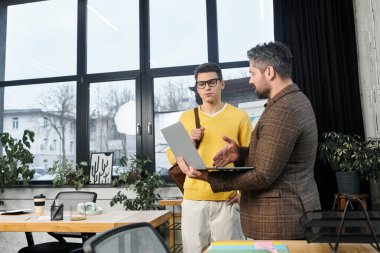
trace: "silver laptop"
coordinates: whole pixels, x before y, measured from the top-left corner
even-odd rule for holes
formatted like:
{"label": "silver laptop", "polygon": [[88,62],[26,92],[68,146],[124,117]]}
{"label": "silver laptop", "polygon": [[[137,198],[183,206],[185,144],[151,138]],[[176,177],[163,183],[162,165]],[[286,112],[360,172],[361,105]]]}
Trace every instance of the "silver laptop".
{"label": "silver laptop", "polygon": [[161,131],[168,144],[176,157],[182,156],[185,160],[189,166],[192,166],[198,170],[240,170],[253,169],[253,167],[206,167],[202,159],[190,138],[181,122],[176,123],[171,125],[165,128],[161,129]]}

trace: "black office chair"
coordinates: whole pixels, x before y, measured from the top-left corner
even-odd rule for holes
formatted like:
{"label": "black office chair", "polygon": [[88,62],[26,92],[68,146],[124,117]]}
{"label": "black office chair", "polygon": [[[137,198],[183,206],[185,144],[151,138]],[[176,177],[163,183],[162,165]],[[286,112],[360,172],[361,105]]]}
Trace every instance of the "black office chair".
{"label": "black office chair", "polygon": [[[48,242],[35,245],[33,241],[32,233],[26,232],[27,241],[29,246],[25,247],[18,251],[20,253],[48,253],[52,252],[57,253],[66,253],[76,249],[80,249],[83,243],[66,242],[65,237],[70,238],[82,238],[82,242],[86,240],[95,233],[53,233],[49,232],[48,234],[52,236],[59,241],[55,242]],[[55,202],[59,202],[60,204],[64,204],[64,209],[69,210],[71,205],[76,205],[83,202],[96,202],[97,197],[97,193],[93,192],[75,191],[68,191],[66,192],[59,192],[55,198]]]}
{"label": "black office chair", "polygon": [[84,253],[141,253],[145,252],[164,253],[170,253],[168,248],[159,234],[149,223],[143,222],[128,225],[122,227],[118,227],[92,237],[83,244]]}

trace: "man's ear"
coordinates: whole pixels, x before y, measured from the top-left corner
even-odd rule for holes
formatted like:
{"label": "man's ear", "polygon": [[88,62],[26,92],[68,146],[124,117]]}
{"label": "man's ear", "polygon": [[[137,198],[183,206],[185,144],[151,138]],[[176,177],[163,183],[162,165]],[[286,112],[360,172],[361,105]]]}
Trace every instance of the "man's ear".
{"label": "man's ear", "polygon": [[267,80],[272,80],[274,79],[276,74],[274,68],[272,66],[268,66],[265,73]]}
{"label": "man's ear", "polygon": [[223,80],[221,80],[221,89],[223,90],[225,88],[225,84]]}

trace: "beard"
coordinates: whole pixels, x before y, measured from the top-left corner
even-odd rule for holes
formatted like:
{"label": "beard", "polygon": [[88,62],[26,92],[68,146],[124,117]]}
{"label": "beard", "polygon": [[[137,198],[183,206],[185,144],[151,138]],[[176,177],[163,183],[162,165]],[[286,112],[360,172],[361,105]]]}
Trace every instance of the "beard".
{"label": "beard", "polygon": [[255,88],[255,93],[257,97],[257,98],[262,99],[267,99],[269,96],[269,90],[266,89],[262,91],[260,91],[256,89]]}
{"label": "beard", "polygon": [[253,84],[255,88],[255,92],[258,98],[261,99],[265,99],[269,98],[270,91],[269,84],[263,76],[262,78],[260,88],[260,90],[258,90],[256,85],[253,82]]}
{"label": "beard", "polygon": [[264,94],[260,92],[256,89],[255,92],[256,96],[260,99],[262,99],[266,98]]}

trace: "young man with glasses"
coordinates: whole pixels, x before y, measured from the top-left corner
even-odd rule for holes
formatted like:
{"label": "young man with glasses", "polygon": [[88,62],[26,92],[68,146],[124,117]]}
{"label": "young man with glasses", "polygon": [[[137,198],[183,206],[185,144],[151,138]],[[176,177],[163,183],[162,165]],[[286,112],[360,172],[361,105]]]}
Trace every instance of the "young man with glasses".
{"label": "young man with glasses", "polygon": [[[222,101],[220,97],[225,86],[220,67],[214,63],[206,63],[197,67],[194,71],[197,91],[203,103],[198,108],[201,128],[196,130],[195,118],[193,109],[184,112],[179,119],[184,126],[193,142],[200,141],[200,145],[198,151],[204,161],[206,166],[212,166],[214,156],[225,144],[221,137],[225,135],[237,142],[242,146],[248,146],[253,127],[246,112]],[[210,241],[221,240],[234,240],[245,239],[241,228],[239,207],[237,202],[239,198],[235,191],[228,191],[216,193],[213,192],[208,182],[203,181],[191,178],[186,178],[184,185],[184,199],[182,203],[182,231],[183,253],[200,253],[207,247]],[[170,162],[173,164],[177,161],[170,148],[167,153]]]}

